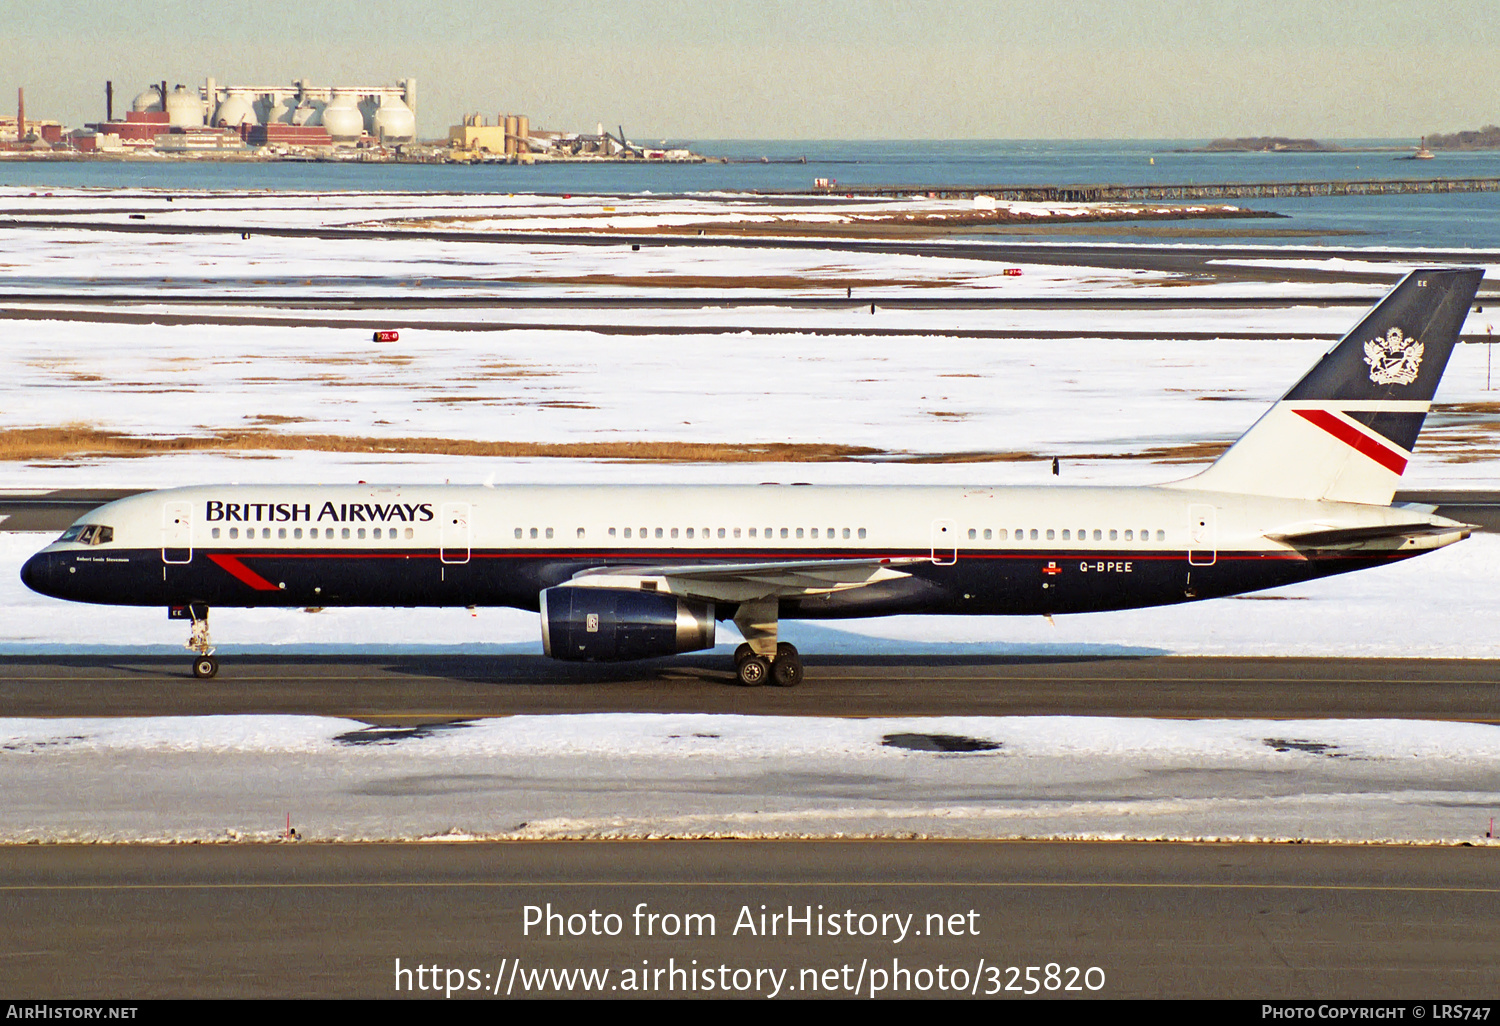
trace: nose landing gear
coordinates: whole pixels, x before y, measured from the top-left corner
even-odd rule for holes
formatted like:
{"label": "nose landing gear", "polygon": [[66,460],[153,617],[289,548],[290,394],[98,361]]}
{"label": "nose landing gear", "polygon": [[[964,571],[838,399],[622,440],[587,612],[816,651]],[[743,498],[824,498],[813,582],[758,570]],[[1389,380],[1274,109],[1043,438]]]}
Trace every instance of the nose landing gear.
{"label": "nose landing gear", "polygon": [[192,665],[192,671],[195,678],[202,679],[212,679],[218,672],[218,661],[213,657],[214,648],[210,640],[208,618],[209,610],[206,605],[188,605],[185,610],[192,623],[191,633],[185,647],[197,653]]}

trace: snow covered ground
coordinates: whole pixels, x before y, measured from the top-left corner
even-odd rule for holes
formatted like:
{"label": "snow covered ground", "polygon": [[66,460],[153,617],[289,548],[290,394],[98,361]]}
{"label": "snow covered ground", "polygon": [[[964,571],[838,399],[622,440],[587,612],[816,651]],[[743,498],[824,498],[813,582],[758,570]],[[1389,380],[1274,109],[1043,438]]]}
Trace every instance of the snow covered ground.
{"label": "snow covered ground", "polygon": [[87,216],[89,220],[120,221],[143,213],[152,222],[176,225],[200,225],[337,227],[430,228],[451,231],[562,231],[625,232],[683,228],[797,228],[976,218],[984,215],[1013,219],[1200,215],[1240,210],[1222,203],[1044,203],[999,201],[987,196],[959,200],[917,196],[895,199],[847,196],[834,190],[826,195],[751,196],[740,194],[543,196],[523,194],[261,192],[146,189],[87,189],[0,187],[0,209],[25,217]]}
{"label": "snow covered ground", "polygon": [[128,720],[0,720],[0,786],[7,798],[0,842],[271,840],[291,824],[305,840],[605,837],[717,837],[877,836],[1287,840],[1485,844],[1490,817],[1500,808],[1500,726],[1392,721],[1162,721],[1072,717],[839,719],[682,715],[611,714],[509,718],[418,729],[372,728],[355,721],[313,717],[228,717]]}

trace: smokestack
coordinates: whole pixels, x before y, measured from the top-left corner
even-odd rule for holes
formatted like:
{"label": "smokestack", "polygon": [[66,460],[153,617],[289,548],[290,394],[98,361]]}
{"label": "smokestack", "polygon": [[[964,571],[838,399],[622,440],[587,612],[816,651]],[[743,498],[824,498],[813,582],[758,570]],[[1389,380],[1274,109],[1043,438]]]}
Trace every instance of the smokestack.
{"label": "smokestack", "polygon": [[112,81],[106,80],[106,122],[113,121],[112,109],[113,93]]}
{"label": "smokestack", "polygon": [[18,144],[24,141],[26,135],[25,124],[24,87],[18,87],[17,140]]}

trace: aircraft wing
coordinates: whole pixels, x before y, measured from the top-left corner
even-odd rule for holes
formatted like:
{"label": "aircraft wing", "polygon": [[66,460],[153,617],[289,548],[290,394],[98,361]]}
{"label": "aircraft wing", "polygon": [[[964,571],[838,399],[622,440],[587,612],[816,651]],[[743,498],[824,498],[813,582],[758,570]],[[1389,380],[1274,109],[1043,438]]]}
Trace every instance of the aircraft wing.
{"label": "aircraft wing", "polygon": [[842,591],[910,576],[894,567],[929,561],[922,557],[904,557],[740,563],[717,563],[605,567],[582,571],[571,578],[571,587],[638,588],[707,601],[726,602],[745,602],[757,599],[813,595]]}

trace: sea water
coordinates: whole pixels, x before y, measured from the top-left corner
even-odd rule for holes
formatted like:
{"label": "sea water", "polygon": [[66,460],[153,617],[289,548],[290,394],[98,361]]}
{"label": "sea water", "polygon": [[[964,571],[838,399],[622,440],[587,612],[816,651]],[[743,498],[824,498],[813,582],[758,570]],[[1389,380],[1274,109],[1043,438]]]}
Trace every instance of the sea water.
{"label": "sea water", "polygon": [[[0,186],[31,188],[111,188],[589,194],[664,194],[810,190],[818,177],[847,185],[954,186],[1332,181],[1366,179],[1500,177],[1500,151],[1441,152],[1432,161],[1401,160],[1407,140],[1346,140],[1344,151],[1301,153],[1184,152],[1203,144],[1201,140],[969,141],[668,141],[725,161],[699,164],[633,163],[541,163],[529,166],[328,162],[116,161],[0,162]],[[1232,200],[1237,205],[1284,215],[1282,220],[1194,221],[1172,234],[1117,225],[1057,229],[1071,240],[1225,242],[1288,246],[1475,248],[1500,247],[1500,193],[1465,193]]]}

